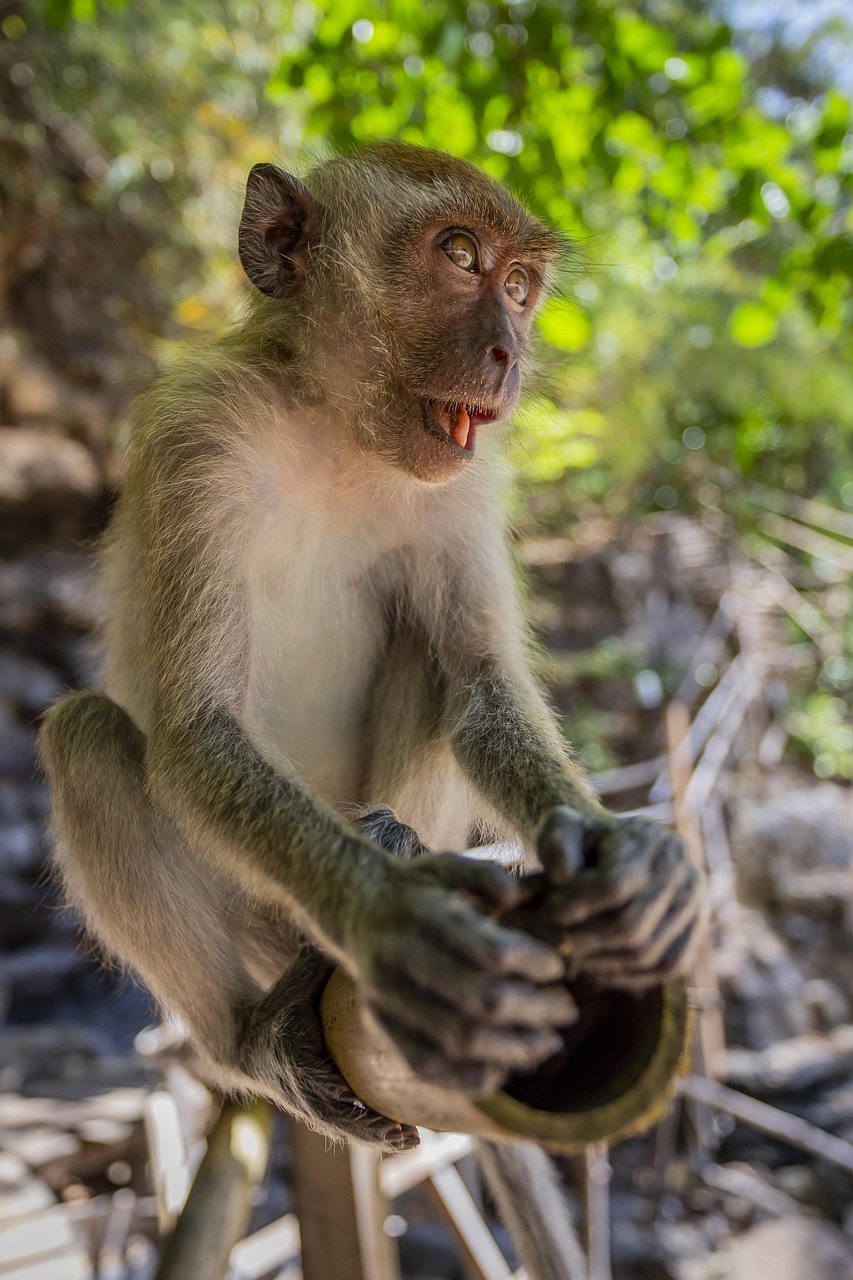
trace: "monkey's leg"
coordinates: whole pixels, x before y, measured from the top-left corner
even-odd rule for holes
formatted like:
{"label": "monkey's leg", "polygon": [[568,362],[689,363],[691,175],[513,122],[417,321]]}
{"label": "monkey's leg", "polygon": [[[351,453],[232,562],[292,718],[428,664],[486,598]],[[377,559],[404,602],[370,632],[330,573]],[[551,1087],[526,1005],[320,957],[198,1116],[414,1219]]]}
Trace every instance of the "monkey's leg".
{"label": "monkey's leg", "polygon": [[594,797],[580,771],[569,759],[554,720],[533,687],[496,669],[485,669],[474,682],[456,688],[451,736],[456,753],[476,785],[501,807],[526,840],[533,839],[549,882],[546,903],[528,931],[554,944],[569,938],[574,963],[603,984],[640,989],[686,971],[703,923],[704,877],[691,861],[678,834],[649,819],[609,814]]}
{"label": "monkey's leg", "polygon": [[48,713],[41,737],[42,752],[53,786],[58,859],[68,893],[111,954],[137,972],[164,1008],[181,1017],[204,1060],[208,1076],[220,1089],[259,1092],[335,1140],[356,1139],[397,1148],[414,1144],[416,1133],[359,1105],[325,1053],[316,1005],[316,984],[329,970],[317,951],[309,947],[266,996],[241,963],[235,934],[228,931],[228,913],[235,889],[198,862],[167,818],[152,807],[145,790],[144,737],[122,709],[106,697],[84,693],[63,700]]}
{"label": "monkey's leg", "polygon": [[431,851],[421,840],[417,832],[411,827],[399,821],[393,811],[388,808],[371,809],[371,811],[355,819],[352,825],[363,835],[398,857],[407,858],[416,858],[427,854]]}
{"label": "monkey's leg", "polygon": [[255,1086],[280,1102],[284,1096],[286,1110],[335,1141],[356,1140],[378,1145],[389,1150],[405,1149],[418,1145],[417,1129],[413,1126],[398,1123],[366,1107],[352,1091],[326,1051],[318,1003],[333,967],[315,947],[305,946],[287,972],[246,1018],[239,1063]]}

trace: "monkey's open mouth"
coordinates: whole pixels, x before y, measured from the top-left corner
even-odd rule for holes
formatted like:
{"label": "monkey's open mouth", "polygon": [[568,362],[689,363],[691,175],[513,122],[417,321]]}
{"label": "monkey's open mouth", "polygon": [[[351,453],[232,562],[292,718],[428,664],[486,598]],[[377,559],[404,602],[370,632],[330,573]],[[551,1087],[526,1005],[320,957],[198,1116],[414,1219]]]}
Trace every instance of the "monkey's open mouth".
{"label": "monkey's open mouth", "polygon": [[428,406],[442,430],[462,449],[472,453],[475,444],[476,428],[480,423],[494,421],[498,415],[494,412],[474,405],[457,405],[435,401],[429,401]]}

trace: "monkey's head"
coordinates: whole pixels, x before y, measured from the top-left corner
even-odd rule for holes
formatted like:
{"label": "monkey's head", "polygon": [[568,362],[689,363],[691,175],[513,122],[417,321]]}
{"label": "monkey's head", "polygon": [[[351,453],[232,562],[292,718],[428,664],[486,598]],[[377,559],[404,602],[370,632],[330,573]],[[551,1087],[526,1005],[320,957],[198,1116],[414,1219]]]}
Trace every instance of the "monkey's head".
{"label": "monkey's head", "polygon": [[547,285],[549,267],[564,248],[561,238],[526,211],[504,188],[474,167],[442,153],[396,143],[381,143],[319,165],[303,182],[271,165],[256,165],[249,176],[239,243],[240,259],[250,281],[260,291],[253,321],[278,334],[311,398],[324,400],[364,447],[375,450],[417,480],[438,483],[462,472],[474,455],[478,427],[508,417],[517,402],[533,316]]}

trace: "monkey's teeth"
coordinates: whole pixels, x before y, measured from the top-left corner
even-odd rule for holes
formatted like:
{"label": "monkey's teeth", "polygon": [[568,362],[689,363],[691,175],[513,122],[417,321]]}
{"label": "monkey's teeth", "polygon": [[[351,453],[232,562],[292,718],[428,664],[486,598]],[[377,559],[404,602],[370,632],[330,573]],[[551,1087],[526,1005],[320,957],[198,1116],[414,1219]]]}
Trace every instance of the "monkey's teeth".
{"label": "monkey's teeth", "polygon": [[473,411],[464,405],[457,408],[438,402],[433,402],[433,410],[437,420],[443,431],[460,447],[470,452],[474,444],[476,422],[473,415]]}
{"label": "monkey's teeth", "polygon": [[455,442],[463,449],[468,449],[470,425],[470,417],[466,408],[462,405],[455,412],[450,433]]}

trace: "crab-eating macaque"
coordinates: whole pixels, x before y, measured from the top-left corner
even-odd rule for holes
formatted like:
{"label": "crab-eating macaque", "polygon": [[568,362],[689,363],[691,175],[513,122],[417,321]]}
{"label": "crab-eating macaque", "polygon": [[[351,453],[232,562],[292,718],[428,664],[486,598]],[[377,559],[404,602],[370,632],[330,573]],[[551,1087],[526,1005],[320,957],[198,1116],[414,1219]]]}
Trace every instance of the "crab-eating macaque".
{"label": "crab-eating macaque", "polygon": [[[61,700],[46,717],[41,744],[53,786],[58,858],[67,889],[107,951],[137,972],[166,1009],[181,1018],[216,1085],[265,1095],[329,1135],[400,1149],[417,1142],[417,1131],[368,1110],[355,1098],[324,1052],[316,999],[331,965],[342,966],[416,1073],[478,1095],[545,1060],[560,1044],[556,1029],[575,1017],[556,943],[569,938],[573,960],[600,982],[637,988],[684,969],[700,918],[700,879],[675,835],[653,822],[615,817],[602,808],[584,782],[530,670],[501,509],[499,429],[516,404],[534,316],[564,244],[479,169],[436,152],[385,142],[320,164],[301,181],[266,163],[251,170],[240,231],[239,257],[254,290],[236,330],[177,361],[132,408],[128,477],[103,548],[102,572],[107,594],[104,693],[79,693]],[[475,834],[521,840],[549,883],[536,927],[523,931],[500,922],[524,897],[524,879],[460,854]],[[566,1277],[581,1266],[552,1243],[548,1258],[528,1261],[531,1277]]]}

